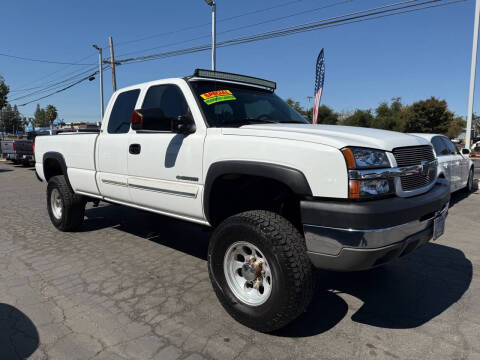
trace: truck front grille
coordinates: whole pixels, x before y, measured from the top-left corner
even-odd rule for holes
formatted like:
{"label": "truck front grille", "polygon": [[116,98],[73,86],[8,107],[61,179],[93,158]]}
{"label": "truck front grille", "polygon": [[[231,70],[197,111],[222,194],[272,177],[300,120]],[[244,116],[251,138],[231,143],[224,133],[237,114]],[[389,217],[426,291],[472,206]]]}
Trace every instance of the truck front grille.
{"label": "truck front grille", "polygon": [[425,146],[417,146],[396,148],[392,151],[397,163],[398,167],[405,166],[418,165],[424,162],[430,162],[436,160],[431,146],[427,145]]}
{"label": "truck front grille", "polygon": [[429,185],[436,179],[436,166],[428,166],[427,164],[435,160],[435,157],[431,146],[425,145],[427,146],[420,146],[396,148],[392,151],[397,163],[399,167],[418,165],[425,165],[420,172],[416,174],[412,174],[400,177],[401,186],[403,191],[412,191]]}

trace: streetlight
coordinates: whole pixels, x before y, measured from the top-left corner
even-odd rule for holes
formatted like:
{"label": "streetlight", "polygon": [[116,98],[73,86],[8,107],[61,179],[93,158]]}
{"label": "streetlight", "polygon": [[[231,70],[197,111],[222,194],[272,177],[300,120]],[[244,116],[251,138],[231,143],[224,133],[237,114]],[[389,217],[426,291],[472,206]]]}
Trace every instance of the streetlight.
{"label": "streetlight", "polygon": [[480,0],[476,0],[474,27],[473,39],[471,68],[470,81],[469,98],[468,102],[467,123],[466,136],[465,143],[465,147],[470,150],[470,146],[471,134],[473,111],[474,97],[475,84],[476,64],[477,55],[478,39],[479,24],[480,10]]}
{"label": "streetlight", "polygon": [[215,71],[216,67],[216,5],[215,1],[211,0],[205,0],[205,1],[212,9],[212,70]]}
{"label": "streetlight", "polygon": [[94,45],[92,45],[99,53],[99,71],[100,89],[100,93],[101,113],[101,121],[103,121],[104,111],[104,105],[103,86],[103,69],[102,48],[98,47],[95,43]]}

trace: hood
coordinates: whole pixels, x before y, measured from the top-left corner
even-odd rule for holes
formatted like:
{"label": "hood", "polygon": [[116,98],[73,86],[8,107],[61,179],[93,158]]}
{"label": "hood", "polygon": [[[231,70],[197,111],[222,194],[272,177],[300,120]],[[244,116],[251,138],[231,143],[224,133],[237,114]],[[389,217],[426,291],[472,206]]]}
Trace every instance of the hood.
{"label": "hood", "polygon": [[222,128],[223,135],[257,136],[313,142],[334,147],[340,149],[347,146],[354,146],[379,149],[389,151],[395,148],[407,146],[430,145],[427,140],[419,137],[397,132],[391,131],[367,128],[335,125],[292,124],[291,124],[257,124],[253,125],[247,125],[237,128]]}

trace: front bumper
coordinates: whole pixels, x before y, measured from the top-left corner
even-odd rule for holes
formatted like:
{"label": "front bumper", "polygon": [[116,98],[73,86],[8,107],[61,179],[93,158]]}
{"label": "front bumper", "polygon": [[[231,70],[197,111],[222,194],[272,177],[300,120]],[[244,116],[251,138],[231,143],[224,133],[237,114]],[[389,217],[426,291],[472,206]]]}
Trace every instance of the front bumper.
{"label": "front bumper", "polygon": [[341,271],[351,271],[367,269],[387,263],[412,251],[430,240],[433,236],[434,222],[440,216],[446,216],[450,197],[449,186],[445,181],[439,181],[430,191],[424,194],[409,198],[402,198],[398,197],[380,200],[362,202],[318,201],[302,201],[301,206],[303,224],[308,254],[314,266],[318,268]]}

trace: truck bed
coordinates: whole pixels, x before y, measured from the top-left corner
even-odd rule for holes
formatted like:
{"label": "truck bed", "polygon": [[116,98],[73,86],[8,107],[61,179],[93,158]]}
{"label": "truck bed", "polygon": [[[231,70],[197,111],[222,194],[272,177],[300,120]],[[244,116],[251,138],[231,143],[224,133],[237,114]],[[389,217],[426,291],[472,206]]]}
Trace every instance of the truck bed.
{"label": "truck bed", "polygon": [[99,193],[95,178],[96,171],[95,162],[95,149],[98,133],[66,133],[54,136],[40,136],[36,138],[35,147],[35,163],[36,170],[40,178],[45,179],[43,168],[43,157],[46,152],[55,152],[64,159],[67,169],[71,185],[75,192],[86,192],[92,194],[97,194]]}

